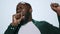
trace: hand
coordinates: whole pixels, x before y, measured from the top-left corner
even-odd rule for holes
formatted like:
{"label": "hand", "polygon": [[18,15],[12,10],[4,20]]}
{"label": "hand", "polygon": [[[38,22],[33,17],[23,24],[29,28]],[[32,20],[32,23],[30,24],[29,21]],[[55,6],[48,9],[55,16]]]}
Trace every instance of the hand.
{"label": "hand", "polygon": [[57,14],[58,15],[60,16],[60,5],[57,3],[51,3],[51,5],[50,5],[53,11],[55,11]]}
{"label": "hand", "polygon": [[21,20],[25,17],[21,15],[23,14],[18,13],[16,14],[14,14],[12,18],[12,24],[11,22],[12,26],[18,26],[19,23],[20,25]]}

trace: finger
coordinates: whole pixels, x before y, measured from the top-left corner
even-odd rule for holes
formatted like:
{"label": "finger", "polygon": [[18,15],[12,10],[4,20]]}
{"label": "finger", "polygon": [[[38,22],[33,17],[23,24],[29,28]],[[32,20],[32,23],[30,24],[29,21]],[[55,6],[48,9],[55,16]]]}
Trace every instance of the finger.
{"label": "finger", "polygon": [[21,11],[21,18],[18,20],[21,21],[24,17],[22,13]]}
{"label": "finger", "polygon": [[58,7],[60,5],[57,3],[51,3],[51,7]]}
{"label": "finger", "polygon": [[20,21],[21,21],[23,16],[22,17],[22,13],[19,15],[21,16],[19,20]]}
{"label": "finger", "polygon": [[17,18],[15,19],[20,19],[21,18],[21,14],[19,13],[17,13],[15,17]]}
{"label": "finger", "polygon": [[16,13],[13,17],[13,20],[15,23],[16,19]]}
{"label": "finger", "polygon": [[14,23],[15,17],[14,16],[16,15],[14,15],[13,14],[12,19]]}
{"label": "finger", "polygon": [[19,25],[22,19],[22,13],[21,16],[18,20],[18,23]]}

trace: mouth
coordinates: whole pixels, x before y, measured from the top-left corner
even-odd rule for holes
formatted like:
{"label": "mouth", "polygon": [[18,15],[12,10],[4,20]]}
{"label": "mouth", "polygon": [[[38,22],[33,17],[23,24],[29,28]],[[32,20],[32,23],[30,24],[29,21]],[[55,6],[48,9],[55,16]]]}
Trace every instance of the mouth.
{"label": "mouth", "polygon": [[25,17],[25,15],[21,15],[23,16],[24,19]]}
{"label": "mouth", "polygon": [[25,16],[25,15],[22,15],[24,20]]}

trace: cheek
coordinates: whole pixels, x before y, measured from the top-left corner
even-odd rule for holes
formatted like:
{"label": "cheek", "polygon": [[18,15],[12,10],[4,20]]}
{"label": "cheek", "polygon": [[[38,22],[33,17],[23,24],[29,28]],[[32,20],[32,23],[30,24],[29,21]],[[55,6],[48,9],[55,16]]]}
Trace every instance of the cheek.
{"label": "cheek", "polygon": [[27,12],[22,12],[23,17],[26,13]]}

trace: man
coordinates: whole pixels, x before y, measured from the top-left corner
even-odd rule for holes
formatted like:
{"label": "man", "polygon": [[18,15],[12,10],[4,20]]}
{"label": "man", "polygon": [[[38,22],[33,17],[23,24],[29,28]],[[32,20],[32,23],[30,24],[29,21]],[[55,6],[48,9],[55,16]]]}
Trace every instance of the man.
{"label": "man", "polygon": [[[45,21],[39,21],[41,22],[33,20],[32,17],[32,8],[30,4],[24,2],[20,2],[20,4],[19,2],[16,8],[16,14],[13,15],[12,22],[7,29],[4,34],[60,34],[60,30],[59,32],[60,28],[55,27],[47,22]],[[58,17],[59,21],[60,19],[60,5],[59,5],[56,3],[52,3],[51,6],[52,9],[57,13]],[[59,26],[60,26],[60,25],[59,24]]]}

